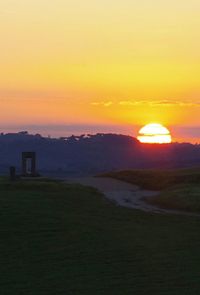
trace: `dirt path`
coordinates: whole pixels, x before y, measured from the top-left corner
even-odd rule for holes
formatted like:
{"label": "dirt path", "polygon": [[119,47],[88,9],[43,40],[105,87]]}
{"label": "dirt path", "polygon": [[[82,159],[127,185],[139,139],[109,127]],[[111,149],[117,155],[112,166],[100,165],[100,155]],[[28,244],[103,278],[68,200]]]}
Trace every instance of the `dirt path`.
{"label": "dirt path", "polygon": [[78,183],[82,185],[94,187],[104,194],[104,196],[112,202],[113,202],[117,205],[124,207],[130,208],[137,209],[148,212],[164,214],[175,214],[193,216],[200,216],[200,215],[196,214],[178,211],[172,210],[165,210],[149,204],[144,201],[144,197],[146,198],[154,196],[160,194],[157,191],[143,190],[138,186],[134,185],[121,181],[110,178],[85,177],[87,178],[74,178],[66,180],[69,183]]}

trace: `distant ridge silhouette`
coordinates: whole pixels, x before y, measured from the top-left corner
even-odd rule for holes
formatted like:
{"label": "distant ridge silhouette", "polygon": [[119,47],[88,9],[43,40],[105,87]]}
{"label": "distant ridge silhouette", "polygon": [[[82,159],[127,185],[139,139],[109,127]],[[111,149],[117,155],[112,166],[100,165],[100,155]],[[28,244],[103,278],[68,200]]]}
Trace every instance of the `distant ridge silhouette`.
{"label": "distant ridge silhouette", "polygon": [[116,134],[107,134],[99,133],[95,135],[87,135],[64,137],[58,139],[43,137],[40,134],[32,135],[25,131],[17,133],[0,134],[0,173],[7,173],[10,166],[14,165],[19,171],[21,162],[21,154],[25,149],[37,152],[37,166],[40,172],[47,175],[55,175],[59,176],[64,175],[78,176],[83,175],[90,175],[115,170],[142,168],[179,168],[200,166],[200,144],[195,145],[187,143],[175,143],[163,145],[151,145],[139,143],[137,139],[129,136]]}

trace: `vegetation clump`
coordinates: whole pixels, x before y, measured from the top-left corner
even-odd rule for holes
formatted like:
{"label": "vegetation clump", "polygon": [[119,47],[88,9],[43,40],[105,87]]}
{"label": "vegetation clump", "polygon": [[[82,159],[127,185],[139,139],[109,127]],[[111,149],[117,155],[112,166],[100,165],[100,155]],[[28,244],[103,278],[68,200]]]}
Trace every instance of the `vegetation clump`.
{"label": "vegetation clump", "polygon": [[102,176],[110,177],[128,182],[134,184],[138,185],[142,188],[152,190],[157,190],[161,193],[153,197],[145,198],[146,202],[163,208],[180,210],[192,212],[200,212],[200,169],[196,168],[194,169],[184,169],[162,170],[134,170],[114,172],[108,173]]}
{"label": "vegetation clump", "polygon": [[150,170],[144,169],[119,171],[115,172],[106,173],[100,176],[109,177],[125,181],[139,186],[145,189],[158,190],[166,189],[178,184],[196,184],[200,183],[200,168],[195,168],[193,169],[170,169],[166,170],[156,169],[148,169]]}

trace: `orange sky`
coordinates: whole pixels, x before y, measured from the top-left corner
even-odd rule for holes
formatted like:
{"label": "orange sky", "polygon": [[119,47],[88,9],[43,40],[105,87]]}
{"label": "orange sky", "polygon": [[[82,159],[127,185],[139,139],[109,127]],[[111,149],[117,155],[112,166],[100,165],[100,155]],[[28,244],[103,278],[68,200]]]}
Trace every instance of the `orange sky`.
{"label": "orange sky", "polygon": [[0,34],[1,38],[0,55],[0,123],[4,126],[12,124],[72,124],[76,123],[89,124],[125,124],[142,125],[152,122],[157,122],[172,126],[200,126],[200,20],[199,16],[200,8],[199,0],[166,1],[162,0],[144,0],[140,1],[126,0],[121,1],[89,0],[59,0],[55,1],[39,0],[2,0],[0,4]]}

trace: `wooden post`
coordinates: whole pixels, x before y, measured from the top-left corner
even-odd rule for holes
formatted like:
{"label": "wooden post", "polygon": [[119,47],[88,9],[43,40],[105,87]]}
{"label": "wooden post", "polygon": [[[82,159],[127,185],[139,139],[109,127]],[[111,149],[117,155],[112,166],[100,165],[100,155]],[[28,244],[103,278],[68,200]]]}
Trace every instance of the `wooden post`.
{"label": "wooden post", "polygon": [[11,166],[9,170],[10,170],[10,181],[15,181],[16,179],[16,168],[13,166]]}

